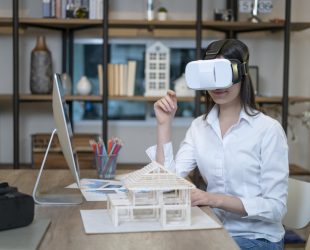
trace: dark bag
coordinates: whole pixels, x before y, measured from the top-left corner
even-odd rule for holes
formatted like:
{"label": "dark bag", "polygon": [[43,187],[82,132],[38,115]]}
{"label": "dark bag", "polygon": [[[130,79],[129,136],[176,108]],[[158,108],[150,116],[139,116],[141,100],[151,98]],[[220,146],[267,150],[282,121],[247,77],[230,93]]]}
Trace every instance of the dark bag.
{"label": "dark bag", "polygon": [[9,186],[7,182],[3,183],[0,183],[0,230],[11,229],[26,226],[30,224],[33,220],[34,216],[34,201],[32,196],[22,193],[18,192],[17,188]]}

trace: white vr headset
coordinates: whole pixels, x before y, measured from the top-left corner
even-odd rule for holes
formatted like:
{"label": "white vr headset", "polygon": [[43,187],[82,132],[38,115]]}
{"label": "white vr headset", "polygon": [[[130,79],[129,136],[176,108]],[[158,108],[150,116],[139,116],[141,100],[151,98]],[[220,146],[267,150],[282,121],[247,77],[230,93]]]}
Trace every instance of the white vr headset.
{"label": "white vr headset", "polygon": [[240,82],[243,76],[247,75],[247,63],[242,63],[238,60],[234,59],[211,59],[207,60],[201,60],[189,62],[186,66],[185,71],[185,76],[187,85],[190,89],[199,90],[206,90],[221,89],[230,87],[232,84]]}

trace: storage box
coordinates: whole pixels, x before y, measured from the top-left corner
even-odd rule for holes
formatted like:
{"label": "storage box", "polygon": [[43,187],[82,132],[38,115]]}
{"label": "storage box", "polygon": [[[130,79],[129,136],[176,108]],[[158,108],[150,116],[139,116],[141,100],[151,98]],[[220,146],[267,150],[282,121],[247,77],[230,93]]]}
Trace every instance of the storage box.
{"label": "storage box", "polygon": [[[77,152],[77,156],[79,163],[80,168],[94,168],[94,155],[92,150],[89,144],[89,139],[95,139],[99,134],[74,134],[72,142],[75,150]],[[51,134],[45,133],[38,134],[32,134],[32,168],[40,168],[42,162],[50,139]],[[50,149],[46,160],[45,167],[48,168],[66,168],[68,167],[62,152],[60,144],[57,135],[55,135],[52,141]]]}

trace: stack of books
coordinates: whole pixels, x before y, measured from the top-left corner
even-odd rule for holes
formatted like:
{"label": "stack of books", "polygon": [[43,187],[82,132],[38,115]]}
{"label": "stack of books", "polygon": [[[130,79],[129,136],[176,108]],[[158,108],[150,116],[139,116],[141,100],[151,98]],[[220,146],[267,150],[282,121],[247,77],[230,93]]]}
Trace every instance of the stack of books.
{"label": "stack of books", "polygon": [[99,19],[103,19],[103,0],[42,0],[42,9],[44,18],[80,18]]}
{"label": "stack of books", "polygon": [[[127,64],[108,64],[108,86],[109,96],[134,96],[135,85],[136,73],[136,66],[137,62],[132,60],[129,60]],[[98,65],[99,92],[100,95],[104,94],[102,88],[103,84],[102,75],[103,75],[102,70],[102,65]]]}

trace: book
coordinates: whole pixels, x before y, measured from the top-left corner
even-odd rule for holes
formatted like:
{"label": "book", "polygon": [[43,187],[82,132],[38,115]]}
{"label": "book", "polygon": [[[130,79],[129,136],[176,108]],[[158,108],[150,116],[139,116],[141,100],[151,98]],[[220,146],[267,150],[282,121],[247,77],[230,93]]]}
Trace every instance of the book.
{"label": "book", "polygon": [[97,17],[97,0],[89,0],[89,19],[96,19]]}
{"label": "book", "polygon": [[97,66],[98,74],[98,85],[99,95],[101,95],[102,97],[103,93],[103,69],[102,64],[98,64]]}
{"label": "book", "polygon": [[55,0],[55,12],[56,18],[62,18],[62,2],[66,0]]}
{"label": "book", "polygon": [[120,69],[120,64],[114,64],[114,68],[113,66],[114,72],[113,70],[114,76],[114,86],[113,84],[114,90],[114,95],[117,96],[119,95],[120,78],[120,73],[119,75]]}
{"label": "book", "polygon": [[136,71],[136,66],[137,62],[132,60],[129,60],[128,63],[127,84],[127,96],[134,96],[135,85]]}
{"label": "book", "polygon": [[113,96],[114,94],[114,87],[113,89],[114,83],[114,65],[112,64],[108,64],[108,92],[109,96]]}
{"label": "book", "polygon": [[97,0],[96,3],[96,19],[103,19],[103,0]]}
{"label": "book", "polygon": [[123,69],[124,67],[123,72],[123,91],[122,95],[125,96],[129,95],[128,94],[128,64],[124,64],[123,67],[124,65]]}
{"label": "book", "polygon": [[42,12],[43,12],[42,14],[43,18],[49,18],[51,15],[51,4],[50,0],[42,0]]}
{"label": "book", "polygon": [[61,18],[65,19],[66,18],[66,14],[67,0],[61,0]]}
{"label": "book", "polygon": [[51,7],[49,8],[51,8],[51,12],[50,17],[55,18],[56,16],[56,0],[50,0]]}
{"label": "book", "polygon": [[127,79],[128,65],[126,64],[120,64],[119,67],[119,95],[122,96],[126,96],[127,94]]}

